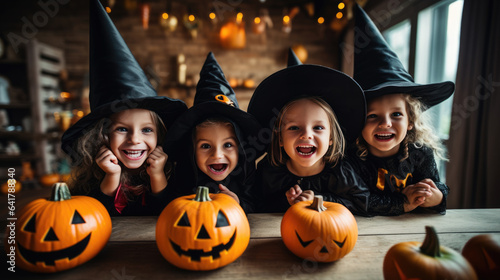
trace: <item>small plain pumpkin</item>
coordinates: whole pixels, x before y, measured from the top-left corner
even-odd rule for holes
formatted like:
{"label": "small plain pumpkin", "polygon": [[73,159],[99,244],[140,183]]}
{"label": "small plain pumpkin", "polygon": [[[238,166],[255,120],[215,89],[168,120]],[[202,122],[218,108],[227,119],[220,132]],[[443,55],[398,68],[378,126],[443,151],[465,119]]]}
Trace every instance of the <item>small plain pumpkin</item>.
{"label": "small plain pumpkin", "polygon": [[437,280],[442,279],[471,280],[478,279],[472,267],[462,255],[453,249],[444,246],[440,246],[437,234],[433,227],[426,226],[426,235],[423,242],[412,241],[399,243],[391,247],[386,254],[383,265],[384,279],[416,279]]}
{"label": "small plain pumpkin", "polygon": [[156,241],[160,252],[167,261],[178,267],[189,270],[212,270],[226,265],[237,259],[245,250],[249,244],[250,234],[250,227],[244,211],[234,199],[225,194],[209,194],[208,187],[198,187],[197,194],[180,197],[169,203],[158,218],[156,228]]}
{"label": "small plain pumpkin", "polygon": [[40,178],[40,182],[42,186],[47,187],[52,187],[54,184],[59,182],[60,180],[60,175],[56,173],[52,173],[50,174],[46,174],[41,176]]}
{"label": "small plain pumpkin", "polygon": [[219,36],[222,47],[226,49],[243,49],[246,45],[246,35],[244,22],[239,24],[231,21],[223,25],[220,30]]}
{"label": "small plain pumpkin", "polygon": [[[15,239],[16,265],[25,270],[36,272],[48,273],[66,270],[82,264],[96,256],[106,244],[110,236],[112,227],[110,217],[106,209],[100,202],[93,198],[85,196],[71,196],[66,183],[56,183],[53,187],[50,199],[37,199],[26,205],[19,213],[17,223]],[[6,249],[11,246],[6,238]]]}
{"label": "small plain pumpkin", "polygon": [[15,192],[13,193],[18,193],[22,188],[22,183],[14,179],[8,179],[6,182],[1,185],[0,189],[1,193],[5,194],[12,193],[13,190]]}
{"label": "small plain pumpkin", "polygon": [[288,249],[300,258],[312,260],[320,262],[331,262],[342,258],[350,252],[354,247],[357,241],[358,233],[358,229],[356,221],[351,212],[344,206],[340,204],[332,202],[323,202],[322,196],[315,196],[313,201],[304,201],[296,203],[289,208],[284,215],[281,224],[281,233],[282,239]]}
{"label": "small plain pumpkin", "polygon": [[462,255],[468,260],[475,270],[479,279],[498,279],[500,276],[500,235],[482,234],[473,237],[467,241],[462,251]]}

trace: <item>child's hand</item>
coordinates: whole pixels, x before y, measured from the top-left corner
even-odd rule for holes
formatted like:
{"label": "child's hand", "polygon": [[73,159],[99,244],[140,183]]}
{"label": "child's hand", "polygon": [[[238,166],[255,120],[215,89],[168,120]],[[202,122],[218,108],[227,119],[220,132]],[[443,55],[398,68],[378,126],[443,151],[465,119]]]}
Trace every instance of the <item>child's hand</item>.
{"label": "child's hand", "polygon": [[425,203],[426,199],[433,195],[429,185],[418,181],[418,183],[411,185],[405,187],[402,191],[403,194],[406,195],[408,202],[404,204],[404,211],[409,212],[420,206]]}
{"label": "child's hand", "polygon": [[121,168],[118,161],[117,157],[114,155],[112,151],[107,148],[108,147],[103,146],[99,151],[95,159],[96,162],[99,167],[107,174],[113,175],[122,173],[121,172]]}
{"label": "child's hand", "polygon": [[225,186],[221,184],[219,184],[219,187],[220,193],[223,193],[228,195],[234,199],[239,205],[240,202],[238,196],[233,192],[231,191]]}
{"label": "child's hand", "polygon": [[149,176],[152,177],[156,175],[161,175],[165,176],[164,172],[164,168],[168,158],[167,154],[163,152],[163,150],[161,146],[157,146],[153,151],[148,157],[146,161],[147,165],[148,165],[146,169]]}
{"label": "child's hand", "polygon": [[295,185],[287,191],[286,194],[287,199],[290,205],[292,205],[298,202],[303,201],[313,200],[314,198],[314,192],[310,190],[302,191],[299,185]]}
{"label": "child's hand", "polygon": [[418,183],[420,183],[429,185],[431,193],[431,196],[425,199],[425,202],[421,205],[419,206],[424,207],[432,207],[440,204],[443,198],[443,194],[442,193],[431,179],[425,179]]}

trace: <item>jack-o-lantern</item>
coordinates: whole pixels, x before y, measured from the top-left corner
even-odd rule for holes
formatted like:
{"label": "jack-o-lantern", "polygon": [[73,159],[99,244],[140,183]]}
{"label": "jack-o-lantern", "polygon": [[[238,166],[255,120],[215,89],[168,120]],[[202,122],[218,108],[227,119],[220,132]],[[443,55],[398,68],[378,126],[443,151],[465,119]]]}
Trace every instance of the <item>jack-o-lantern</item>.
{"label": "jack-o-lantern", "polygon": [[284,215],[281,224],[281,233],[282,239],[288,249],[300,258],[312,260],[320,262],[331,262],[340,259],[350,252],[354,247],[356,243],[358,235],[358,230],[356,221],[353,215],[347,208],[340,204],[331,202],[323,202],[322,196],[315,196],[313,201],[304,201],[296,203],[289,208]]}
{"label": "jack-o-lantern", "polygon": [[498,279],[500,275],[500,235],[482,234],[472,237],[463,247],[462,254],[469,262],[475,270],[479,279]]}
{"label": "jack-o-lantern", "polygon": [[30,271],[48,273],[66,270],[82,264],[91,259],[100,252],[107,242],[110,236],[112,227],[110,217],[106,209],[100,202],[93,198],[85,196],[71,196],[66,183],[58,183],[53,186],[51,199],[37,199],[28,204],[19,212],[14,245],[6,238],[5,243],[6,249],[15,246],[16,258],[16,263],[20,268]]}
{"label": "jack-o-lantern", "polygon": [[472,267],[464,257],[454,250],[444,246],[440,246],[438,237],[434,228],[426,225],[426,235],[423,243],[414,241],[408,242],[401,242],[391,247],[386,254],[383,265],[384,279],[424,279],[428,280],[449,279],[464,279],[472,280],[477,279],[476,275]]}
{"label": "jack-o-lantern", "polygon": [[250,230],[248,221],[244,212],[238,203],[232,198],[225,194],[209,194],[207,187],[198,187],[196,195],[184,196],[171,201],[159,216],[156,227],[156,240],[159,250],[166,260],[178,267],[190,270],[212,270],[226,265],[234,261],[244,252],[248,245],[250,237]]}
{"label": "jack-o-lantern", "polygon": [[243,49],[246,45],[246,36],[244,23],[228,22],[221,27],[219,35],[221,44],[222,47],[226,49]]}

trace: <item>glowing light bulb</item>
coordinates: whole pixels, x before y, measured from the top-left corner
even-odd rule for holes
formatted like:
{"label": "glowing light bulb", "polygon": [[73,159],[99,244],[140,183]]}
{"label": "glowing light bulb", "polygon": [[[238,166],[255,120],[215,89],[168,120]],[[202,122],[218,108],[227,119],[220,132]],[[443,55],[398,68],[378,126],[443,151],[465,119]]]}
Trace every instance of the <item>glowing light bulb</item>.
{"label": "glowing light bulb", "polygon": [[343,13],[342,12],[338,12],[336,15],[337,20],[338,19],[341,19],[343,17]]}
{"label": "glowing light bulb", "polygon": [[319,17],[317,21],[319,24],[323,24],[325,20],[323,17]]}
{"label": "glowing light bulb", "polygon": [[166,19],[170,18],[169,17],[168,13],[163,13],[162,16],[162,18],[166,20]]}
{"label": "glowing light bulb", "polygon": [[345,4],[342,2],[341,1],[338,5],[338,9],[342,10],[343,9],[345,8]]}

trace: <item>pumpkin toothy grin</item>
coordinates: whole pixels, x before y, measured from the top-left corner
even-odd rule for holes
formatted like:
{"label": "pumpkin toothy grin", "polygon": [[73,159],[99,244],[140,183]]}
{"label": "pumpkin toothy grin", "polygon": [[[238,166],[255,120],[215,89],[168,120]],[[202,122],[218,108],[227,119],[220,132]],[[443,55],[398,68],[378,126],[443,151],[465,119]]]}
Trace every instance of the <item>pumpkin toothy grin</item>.
{"label": "pumpkin toothy grin", "polygon": [[375,134],[375,138],[379,140],[389,140],[395,137],[395,134]]}
{"label": "pumpkin toothy grin", "polygon": [[39,262],[43,262],[48,266],[54,266],[57,260],[67,259],[71,260],[74,258],[79,256],[86,248],[90,240],[91,234],[90,232],[84,239],[72,246],[67,248],[56,251],[44,252],[36,252],[28,249],[19,244],[18,243],[18,247],[20,255],[30,263],[34,265]]}
{"label": "pumpkin toothy grin", "polygon": [[213,260],[220,258],[220,253],[224,250],[229,251],[234,243],[236,236],[236,231],[235,231],[229,241],[225,244],[220,244],[212,248],[212,250],[207,252],[201,249],[194,249],[182,250],[180,246],[171,240],[169,240],[175,252],[180,256],[184,255],[188,257],[193,261],[201,262],[201,257],[207,257],[211,256]]}
{"label": "pumpkin toothy grin", "polygon": [[299,154],[305,156],[311,155],[316,151],[316,147],[308,145],[304,145],[302,146],[298,146],[296,149]]}
{"label": "pumpkin toothy grin", "polygon": [[229,164],[211,164],[210,166],[209,164],[209,169],[213,172],[218,174],[222,173],[227,169],[228,165]]}

